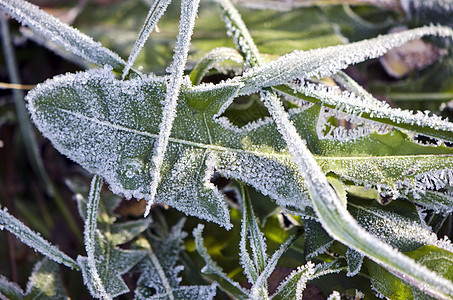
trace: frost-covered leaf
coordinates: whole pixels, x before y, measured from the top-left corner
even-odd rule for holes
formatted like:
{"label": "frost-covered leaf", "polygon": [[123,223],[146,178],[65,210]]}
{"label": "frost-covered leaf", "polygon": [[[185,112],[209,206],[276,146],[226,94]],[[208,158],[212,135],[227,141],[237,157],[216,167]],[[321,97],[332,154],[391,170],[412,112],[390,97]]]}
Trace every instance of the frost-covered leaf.
{"label": "frost-covered leaf", "polygon": [[19,220],[9,214],[6,208],[2,208],[4,209],[0,209],[0,230],[6,229],[18,238],[24,243],[42,254],[52,260],[60,264],[64,264],[70,268],[79,269],[78,263],[61,251],[59,249],[42,238],[39,233],[36,233],[29,228]]}
{"label": "frost-covered leaf", "polygon": [[[433,299],[412,286],[406,282],[403,281],[378,265],[369,261],[366,264],[371,276],[371,281],[375,289],[384,296],[393,299]],[[452,273],[453,275],[453,253],[449,251],[430,245],[428,245],[407,253],[406,254],[431,269],[451,280],[453,280]]]}
{"label": "frost-covered leaf", "polygon": [[180,220],[170,231],[166,237],[158,238],[151,238],[146,241],[141,241],[140,244],[146,251],[147,255],[138,266],[138,270],[142,272],[137,284],[137,288],[135,292],[136,299],[207,299],[211,299],[215,296],[217,285],[215,282],[210,285],[202,286],[180,286],[181,279],[177,274],[185,268],[180,265],[176,265],[182,245],[183,239],[188,235],[181,230],[184,224],[184,220]]}
{"label": "frost-covered leaf", "polygon": [[298,90],[308,96],[318,99],[326,106],[351,115],[399,128],[412,131],[439,139],[449,141],[453,141],[453,123],[447,121],[436,115],[429,115],[429,112],[416,112],[396,108],[392,108],[385,102],[373,101],[369,101],[370,95],[362,96],[358,96],[350,92],[346,91],[341,92],[337,87],[330,87],[320,84],[314,84],[303,81],[301,85],[294,86],[293,92],[289,87],[282,86],[280,89],[294,95],[294,90]]}
{"label": "frost-covered leaf", "polygon": [[239,299],[244,300],[249,298],[247,293],[238,283],[234,281],[225,274],[217,264],[209,255],[207,250],[204,245],[204,241],[202,235],[204,227],[201,223],[193,231],[197,251],[203,259],[206,264],[201,271],[209,278],[217,282],[222,289],[231,295]]}
{"label": "frost-covered leaf", "polygon": [[[104,242],[105,238],[101,235],[99,231],[96,231],[94,254],[96,270],[103,285],[111,298],[126,293],[130,290],[129,289],[121,277],[124,274],[142,260],[146,253],[142,251],[129,250],[125,250],[115,247],[109,243]],[[87,257],[79,256],[77,260],[81,266],[84,282],[88,287],[92,295],[98,295],[98,291],[93,284],[95,282],[89,266]]]}
{"label": "frost-covered leaf", "polygon": [[4,277],[0,275],[0,298],[3,299],[17,300],[24,299],[69,299],[65,291],[61,278],[58,264],[46,258],[36,263],[29,278],[25,292],[15,283],[9,281]]}
{"label": "frost-covered leaf", "polygon": [[366,230],[403,252],[411,251],[431,242],[433,238],[433,234],[420,218],[415,205],[402,200],[394,201],[384,206],[375,201],[371,201],[359,199],[354,199],[348,202],[348,210]]}
{"label": "frost-covered leaf", "polygon": [[244,95],[259,91],[263,87],[275,86],[287,83],[297,78],[308,79],[312,77],[320,78],[334,74],[352,64],[355,64],[369,59],[376,58],[384,54],[390,49],[401,45],[409,41],[428,35],[452,38],[453,33],[452,29],[448,27],[436,26],[428,26],[401,32],[394,33],[345,45],[334,46],[306,51],[295,51],[289,54],[283,56],[261,67],[254,68],[245,73],[242,78],[237,79],[245,84],[241,91]]}
{"label": "frost-covered leaf", "polygon": [[15,18],[24,25],[28,26],[36,33],[62,46],[68,51],[88,61],[102,66],[106,64],[111,66],[116,70],[121,71],[126,64],[124,60],[120,58],[117,54],[108,49],[103,47],[101,43],[93,41],[92,38],[82,33],[76,29],[66,24],[32,4],[22,0],[0,0],[0,7],[3,11]]}
{"label": "frost-covered leaf", "polygon": [[347,276],[354,276],[360,272],[363,262],[364,256],[360,253],[354,250],[350,249],[348,249],[345,256],[347,261],[348,266],[347,267]]}
{"label": "frost-covered leaf", "polygon": [[109,224],[104,227],[102,231],[97,228],[97,224],[99,207],[103,182],[99,176],[95,175],[92,180],[88,198],[86,202],[86,215],[85,222],[84,239],[87,257],[78,256],[77,262],[81,265],[84,282],[87,286],[92,296],[98,298],[111,298],[130,291],[120,276],[128,271],[143,258],[145,254],[143,251],[125,250],[114,247],[119,243],[128,241],[147,228],[147,226],[138,226],[134,223],[129,233],[125,233],[120,227],[118,232],[112,229],[114,225]]}
{"label": "frost-covered leaf", "polygon": [[24,293],[20,286],[19,286],[15,283],[10,281],[5,277],[4,276],[0,276],[0,298],[3,297],[6,299],[16,300],[23,299],[24,297]]}
{"label": "frost-covered leaf", "polygon": [[305,247],[304,251],[307,258],[310,259],[315,257],[320,254],[324,253],[330,246],[334,241],[332,237],[325,231],[320,223],[314,220],[307,219],[303,221],[305,233]]}
{"label": "frost-covered leaf", "polygon": [[67,295],[63,285],[59,270],[59,266],[55,263],[47,259],[44,259],[36,264],[31,275],[27,284],[26,293],[26,297],[23,299],[68,299],[68,295]]}
{"label": "frost-covered leaf", "polygon": [[[266,242],[265,238],[259,227],[252,207],[250,198],[247,191],[243,185],[241,185],[241,190],[243,205],[242,204],[243,209],[242,214],[243,214],[241,230],[240,253],[240,259],[244,272],[247,276],[249,282],[255,282],[258,278],[260,273],[265,269],[268,259],[266,251],[267,251]],[[250,247],[253,259],[250,256],[247,245],[247,241],[250,241]]]}
{"label": "frost-covered leaf", "polygon": [[[159,187],[156,201],[173,206],[182,211],[227,226],[229,217],[223,197],[209,181],[215,169],[224,176],[239,179],[274,199],[283,207],[294,209],[301,213],[309,213],[308,202],[302,191],[303,186],[291,165],[282,141],[274,125],[267,120],[241,128],[235,127],[223,119],[216,119],[231,102],[239,87],[234,84],[193,88],[183,87],[178,102],[178,117],[174,124],[162,173],[163,179]],[[165,98],[165,80],[153,77],[123,81],[116,80],[107,68],[74,75],[60,76],[42,85],[28,95],[29,108],[35,123],[45,136],[49,138],[57,149],[89,170],[104,177],[114,193],[123,194],[127,197],[149,198],[151,178],[150,173],[153,146],[157,136],[161,110],[159,103]]]}

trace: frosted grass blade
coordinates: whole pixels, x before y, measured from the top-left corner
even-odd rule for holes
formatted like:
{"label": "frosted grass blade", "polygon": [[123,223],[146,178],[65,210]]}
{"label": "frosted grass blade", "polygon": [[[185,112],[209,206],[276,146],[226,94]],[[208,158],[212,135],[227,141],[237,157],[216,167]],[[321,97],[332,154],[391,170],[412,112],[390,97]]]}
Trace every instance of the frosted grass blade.
{"label": "frosted grass blade", "polygon": [[122,71],[126,62],[115,53],[104,47],[99,42],[95,42],[92,38],[82,33],[76,29],[64,23],[55,17],[40,9],[37,6],[22,0],[0,0],[0,9],[34,31],[36,33],[51,40],[56,44],[63,46],[66,50],[90,62],[100,65],[109,65],[118,71]]}
{"label": "frosted grass blade", "polygon": [[63,264],[73,269],[80,270],[78,263],[61,251],[56,247],[52,245],[47,241],[42,238],[39,234],[34,232],[19,220],[14,217],[8,213],[6,208],[0,210],[0,229],[5,229],[14,235],[19,239],[25,244],[39,252],[50,259],[58,263]]}
{"label": "frosted grass blade", "polygon": [[420,28],[394,33],[382,36],[349,44],[334,46],[306,51],[296,50],[273,61],[261,67],[257,67],[245,72],[242,78],[235,79],[246,84],[241,90],[241,94],[249,94],[258,91],[263,88],[287,83],[297,78],[308,79],[312,77],[322,78],[334,74],[350,65],[359,63],[369,59],[377,58],[381,56],[391,49],[402,45],[407,42],[427,36],[435,36],[453,38],[453,29],[448,27],[440,26],[426,26]]}
{"label": "frosted grass blade", "polygon": [[171,1],[172,0],[155,0],[147,16],[144,24],[139,34],[132,50],[130,54],[126,65],[123,71],[122,77],[125,78],[141,50],[148,39],[151,33],[166,10]]}
{"label": "frosted grass blade", "polygon": [[174,52],[173,61],[170,70],[170,77],[164,102],[163,103],[162,118],[159,127],[159,135],[154,147],[152,161],[153,165],[152,176],[152,181],[150,187],[150,200],[148,200],[146,209],[145,216],[149,214],[150,209],[154,201],[158,186],[161,180],[161,169],[167,147],[173,124],[177,114],[176,110],[178,97],[183,79],[183,74],[187,58],[198,8],[200,0],[183,0],[181,4],[181,17],[178,36]]}
{"label": "frosted grass blade", "polygon": [[96,240],[97,221],[100,197],[100,193],[103,185],[103,181],[101,177],[97,175],[95,175],[92,180],[87,205],[87,216],[85,221],[84,238],[87,255],[87,263],[89,272],[91,273],[92,283],[96,291],[89,291],[95,292],[94,297],[105,299],[110,299],[112,298],[106,290],[99,275],[96,265],[95,248]]}
{"label": "frosted grass blade", "polygon": [[246,63],[253,67],[253,66],[262,64],[259,56],[259,52],[249,32],[238,11],[237,11],[229,0],[216,0],[216,2],[220,4],[223,14],[223,19],[226,25],[227,30],[229,35],[231,35],[235,43],[237,48],[241,51],[244,56]]}

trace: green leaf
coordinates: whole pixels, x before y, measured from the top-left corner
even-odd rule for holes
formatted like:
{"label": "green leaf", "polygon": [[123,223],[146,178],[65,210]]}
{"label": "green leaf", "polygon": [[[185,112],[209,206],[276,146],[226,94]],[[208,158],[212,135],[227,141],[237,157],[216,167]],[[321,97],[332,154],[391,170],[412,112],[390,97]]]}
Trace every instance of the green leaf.
{"label": "green leaf", "polygon": [[[107,69],[57,77],[28,95],[29,106],[34,122],[60,152],[68,156],[90,171],[103,176],[114,193],[121,193],[128,197],[149,198],[151,178],[150,173],[153,146],[156,139],[161,112],[159,102],[164,98],[165,88],[164,80],[151,77],[144,80],[117,81]],[[300,193],[302,184],[292,168],[275,126],[268,121],[241,130],[214,117],[225,109],[238,89],[238,85],[218,85],[189,89],[183,87],[178,104],[178,117],[174,124],[162,172],[163,179],[158,190],[156,201],[176,207],[183,212],[228,226],[229,218],[224,198],[209,181],[215,169],[224,176],[239,179],[277,200],[277,204],[305,213],[304,195]]]}
{"label": "green leaf", "polygon": [[204,245],[204,241],[202,235],[204,225],[200,224],[193,230],[193,235],[195,239],[196,248],[198,253],[203,259],[206,264],[202,269],[201,272],[211,279],[216,281],[222,289],[231,295],[237,298],[242,300],[249,299],[248,294],[238,283],[234,281],[225,274],[217,264],[209,255],[207,250]]}
{"label": "green leaf", "polygon": [[298,268],[289,275],[279,286],[275,294],[270,298],[274,300],[285,299],[302,299],[302,293],[308,281],[315,279],[328,274],[337,273],[344,269],[342,265],[342,261],[338,259],[331,262],[315,265],[310,262],[305,265]]}
{"label": "green leaf", "polygon": [[36,264],[31,275],[27,284],[27,288],[26,295],[27,295],[24,299],[30,300],[33,299],[68,299],[68,295],[67,295],[60,275],[59,266],[55,263],[47,259],[44,259]]}
{"label": "green leaf", "polygon": [[[104,242],[105,238],[97,230],[95,240],[94,256],[96,257],[95,264],[98,275],[105,289],[111,297],[115,297],[125,293],[129,292],[129,289],[123,280],[121,276],[126,273],[138,263],[142,260],[146,253],[143,251],[125,250],[115,247],[109,243]],[[98,290],[96,290],[95,282],[95,278],[93,278],[92,268],[88,266],[88,261],[87,257],[79,256],[77,260],[81,266],[84,283],[89,288],[91,295],[98,295]]]}
{"label": "green leaf", "polygon": [[25,298],[24,297],[24,293],[22,289],[16,283],[9,281],[6,277],[2,276],[0,276],[0,297],[5,297],[5,299],[17,300]]}
{"label": "green leaf", "polygon": [[2,298],[14,300],[25,299],[29,300],[34,299],[68,299],[68,296],[65,291],[61,277],[58,264],[46,258],[36,263],[29,278],[25,292],[16,284],[9,281],[4,277],[0,275],[0,297]]}
{"label": "green leaf", "polygon": [[[245,273],[247,275],[249,282],[255,282],[258,278],[259,274],[263,271],[267,263],[268,258],[266,252],[267,250],[265,238],[259,227],[252,207],[250,198],[244,185],[241,183],[241,190],[243,205],[243,214],[241,230],[240,253],[241,262]],[[247,240],[249,240],[253,259],[251,259],[247,248]]]}
{"label": "green leaf", "polygon": [[436,239],[434,234],[427,227],[421,219],[417,210],[414,204],[401,200],[394,201],[384,206],[375,201],[352,198],[348,203],[348,210],[363,227],[369,232],[383,240],[389,244],[403,252],[411,251]]}
{"label": "green leaf", "polygon": [[189,286],[180,285],[181,278],[177,275],[184,267],[176,264],[178,260],[183,240],[187,235],[182,229],[185,220],[183,219],[173,226],[167,236],[156,238],[150,238],[147,243],[140,241],[140,245],[146,250],[147,254],[145,258],[137,267],[142,273],[137,283],[137,288],[135,291],[135,298],[140,299],[211,299],[215,296],[217,284],[215,282],[210,285],[198,286],[193,285]]}
{"label": "green leaf", "polygon": [[307,258],[311,259],[326,251],[330,247],[334,241],[332,237],[325,231],[320,223],[314,220],[307,219],[303,221],[305,232],[305,247],[304,251]]}
{"label": "green leaf", "polygon": [[[393,299],[434,299],[422,293],[407,283],[403,281],[380,266],[367,260],[366,264],[371,276],[371,281],[374,287],[378,291],[384,296]],[[405,253],[410,257],[418,261],[432,270],[453,281],[453,253],[449,251],[442,249],[432,245],[427,246],[423,246],[418,249]]]}

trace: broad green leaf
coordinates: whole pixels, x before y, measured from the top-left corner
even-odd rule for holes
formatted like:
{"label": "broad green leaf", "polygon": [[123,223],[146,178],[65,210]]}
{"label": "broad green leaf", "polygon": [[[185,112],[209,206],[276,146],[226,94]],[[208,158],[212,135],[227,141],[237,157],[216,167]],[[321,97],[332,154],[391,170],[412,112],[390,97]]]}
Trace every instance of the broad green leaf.
{"label": "broad green leaf", "polygon": [[[384,296],[393,299],[434,299],[416,289],[409,284],[403,281],[380,266],[367,260],[366,264],[371,276],[371,281],[375,289],[380,292]],[[453,275],[453,256],[452,252],[431,245],[427,245],[406,253],[406,254],[424,265],[451,280],[453,280],[452,273]]]}
{"label": "broad green leaf", "polygon": [[26,292],[26,296],[24,299],[30,300],[33,299],[68,299],[60,274],[59,270],[59,266],[55,263],[47,259],[44,259],[36,264],[31,275],[27,284]]}
{"label": "broad green leaf", "polygon": [[183,219],[173,226],[167,236],[157,238],[149,238],[148,241],[139,241],[140,246],[147,252],[147,256],[136,268],[142,272],[137,284],[137,288],[135,292],[136,299],[191,299],[195,300],[200,299],[212,299],[216,293],[217,283],[214,282],[210,285],[199,286],[191,285],[180,285],[181,278],[177,275],[184,267],[180,265],[176,265],[180,255],[182,240],[188,235],[182,229],[185,220]]}
{"label": "broad green leaf", "polygon": [[[53,143],[57,149],[90,171],[103,176],[109,184],[113,192],[136,198],[149,198],[151,158],[157,134],[161,112],[159,102],[165,98],[165,80],[152,77],[144,80],[134,79],[127,81],[117,81],[109,70],[104,69],[55,78],[28,95],[29,107],[35,124]],[[277,131],[269,120],[239,129],[221,119],[214,119],[229,104],[238,89],[238,85],[220,85],[189,89],[182,89],[178,105],[178,117],[174,125],[162,172],[163,179],[159,187],[156,201],[176,207],[183,212],[228,226],[229,218],[223,197],[209,181],[214,169],[223,175],[241,180],[274,199],[283,207],[304,213],[307,206],[306,197],[301,192],[302,184],[295,174]]]}
{"label": "broad green leaf", "polygon": [[91,62],[102,66],[106,64],[111,66],[116,70],[121,71],[126,64],[124,60],[120,58],[117,54],[108,49],[103,47],[101,43],[93,41],[90,37],[82,33],[76,29],[62,22],[55,17],[38,8],[37,6],[22,0],[2,0],[0,3],[0,8],[5,12],[17,19],[23,24],[29,27],[38,34],[43,36],[62,46],[67,50]]}

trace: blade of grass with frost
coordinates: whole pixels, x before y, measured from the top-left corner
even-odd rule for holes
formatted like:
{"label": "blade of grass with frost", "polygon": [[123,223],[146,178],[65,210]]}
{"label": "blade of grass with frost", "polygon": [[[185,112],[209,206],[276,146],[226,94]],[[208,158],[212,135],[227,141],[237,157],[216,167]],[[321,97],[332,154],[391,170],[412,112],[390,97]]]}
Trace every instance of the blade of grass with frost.
{"label": "blade of grass with frost", "polygon": [[96,265],[95,248],[95,244],[97,225],[97,221],[100,197],[100,193],[103,185],[103,181],[101,177],[97,175],[94,175],[92,180],[87,205],[87,216],[85,222],[84,236],[86,252],[87,252],[87,263],[91,277],[93,281],[93,285],[96,289],[96,293],[94,297],[105,299],[110,299],[112,298],[108,293],[105,288],[99,275]]}
{"label": "blade of grass with frost", "polygon": [[223,21],[225,22],[227,30],[229,35],[231,35],[238,49],[243,53],[245,61],[252,67],[256,65],[260,65],[261,61],[259,56],[259,52],[248,30],[239,13],[232,4],[229,0],[216,0],[216,2],[220,4],[223,14]]}
{"label": "blade of grass with frost", "polygon": [[155,142],[152,161],[153,165],[152,176],[152,181],[150,187],[150,199],[147,203],[146,210],[144,215],[147,216],[153,203],[157,189],[161,179],[161,169],[172,128],[176,115],[177,102],[183,77],[184,70],[190,45],[190,40],[192,35],[198,8],[200,0],[182,0],[181,7],[181,18],[179,28],[179,32],[175,47],[172,65],[170,67],[170,78],[167,87],[166,95],[163,104],[162,117],[159,129],[159,135],[157,141]]}
{"label": "blade of grass with frost", "polygon": [[100,65],[108,64],[118,71],[122,71],[127,63],[112,51],[102,46],[101,42],[96,42],[90,37],[82,33],[76,29],[64,23],[57,18],[38,8],[37,6],[22,0],[0,0],[0,9],[34,31],[36,33],[46,38],[51,40],[56,44],[62,45],[66,50],[75,54],[90,62]]}
{"label": "blade of grass with frost", "polygon": [[303,82],[299,85],[291,85],[287,86],[283,85],[276,87],[277,90],[297,97],[297,90],[305,95],[311,97],[318,99],[326,106],[342,112],[363,118],[411,131],[446,141],[453,142],[453,123],[443,119],[436,115],[429,116],[428,113],[414,112],[397,108],[393,108],[387,103],[376,100],[372,101],[370,99],[372,96],[368,93],[363,96],[358,96],[348,91],[341,91],[336,87],[328,87],[322,84],[316,84]]}
{"label": "blade of grass with frost", "polygon": [[130,54],[126,65],[123,71],[122,79],[124,79],[127,75],[134,62],[150,35],[152,31],[166,10],[171,1],[172,0],[155,0],[147,16],[144,24],[139,34],[132,50]]}
{"label": "blade of grass with frost", "polygon": [[228,275],[224,273],[216,263],[209,255],[207,250],[204,245],[204,240],[202,236],[204,225],[200,224],[193,230],[193,234],[195,241],[195,246],[199,254],[202,258],[206,264],[202,269],[201,272],[211,279],[217,281],[221,288],[228,293],[236,298],[240,300],[244,300],[249,299],[249,295],[238,283],[231,280]]}
{"label": "blade of grass with frost", "polygon": [[[268,258],[266,252],[266,244],[264,235],[259,229],[248,192],[243,183],[240,184],[240,189],[243,201],[243,213],[241,233],[240,248],[241,255],[240,258],[244,271],[248,278],[249,282],[255,282],[258,278],[259,274],[265,269]],[[252,251],[253,259],[251,259],[247,250],[247,238],[250,233],[250,246]]]}
{"label": "blade of grass with frost", "polygon": [[243,58],[237,50],[231,48],[225,47],[220,47],[214,49],[207,53],[193,69],[190,74],[190,80],[193,85],[199,85],[204,75],[213,67],[218,63],[222,62],[226,60],[231,60],[238,63],[243,63]]}
{"label": "blade of grass with frost", "polygon": [[270,95],[264,95],[263,99],[268,103],[269,111],[276,121],[279,132],[283,135],[289,150],[299,170],[307,185],[314,208],[321,223],[326,231],[335,239],[365,255],[374,261],[390,270],[394,274],[405,279],[406,281],[432,296],[442,299],[453,297],[453,286],[451,282],[399,252],[392,247],[365,231],[348,212],[336,193],[330,186],[324,174],[294,127],[288,119],[284,117],[286,113],[282,105],[272,106],[277,102],[270,100]]}
{"label": "blade of grass with frost", "polygon": [[78,263],[61,251],[56,247],[52,245],[47,241],[43,239],[40,235],[34,232],[19,220],[14,217],[8,213],[6,208],[0,210],[0,229],[5,229],[14,235],[19,239],[25,244],[39,252],[50,259],[58,263],[63,264],[73,269],[80,270]]}
{"label": "blade of grass with frost", "polygon": [[296,50],[277,59],[261,67],[257,67],[245,72],[243,76],[232,80],[239,80],[245,84],[241,91],[242,94],[249,94],[258,91],[263,88],[287,83],[297,78],[308,79],[312,77],[322,78],[334,74],[350,65],[359,63],[369,59],[377,58],[385,54],[388,50],[402,45],[407,42],[427,36],[453,37],[453,29],[448,27],[440,26],[426,26],[419,28],[385,35],[370,39],[349,44],[309,50],[307,51]]}

